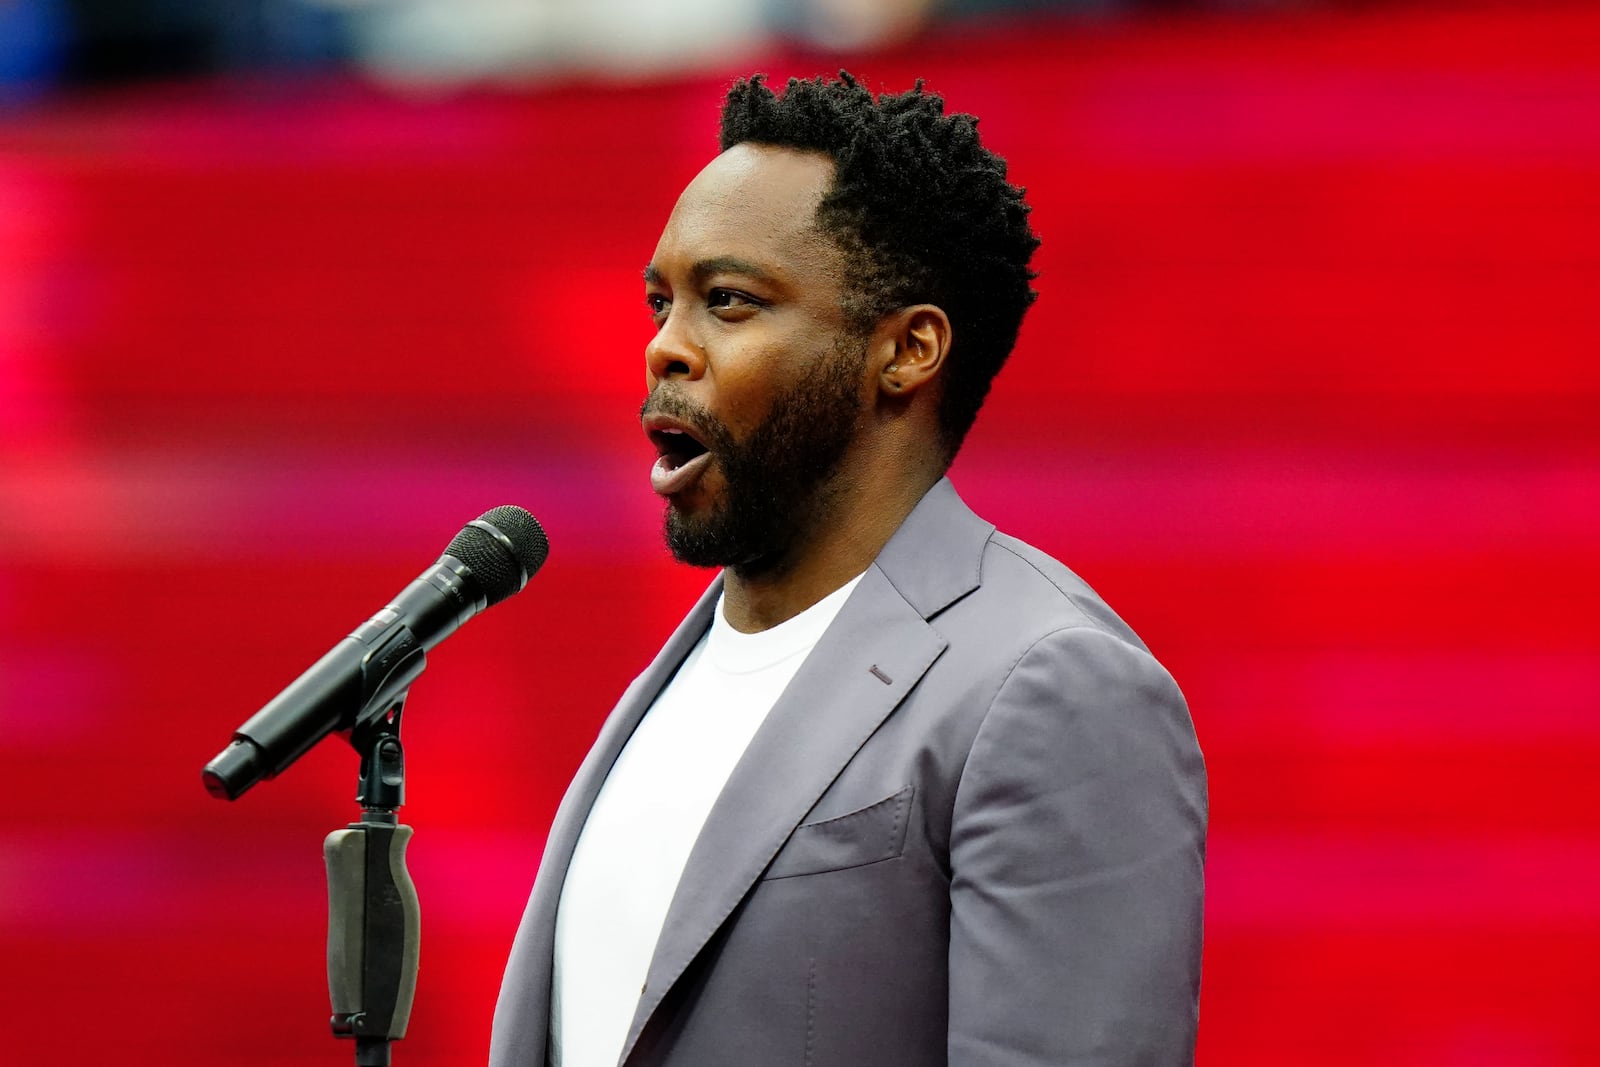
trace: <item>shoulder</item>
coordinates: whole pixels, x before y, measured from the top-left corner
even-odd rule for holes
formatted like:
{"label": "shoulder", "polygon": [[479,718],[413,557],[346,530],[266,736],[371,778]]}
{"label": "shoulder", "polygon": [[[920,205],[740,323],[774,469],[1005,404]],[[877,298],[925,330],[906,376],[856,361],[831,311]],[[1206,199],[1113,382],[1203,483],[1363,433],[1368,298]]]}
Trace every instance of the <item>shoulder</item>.
{"label": "shoulder", "polygon": [[1051,554],[1005,533],[972,511],[946,479],[929,491],[879,557],[878,565],[894,590],[943,643],[944,650],[928,679],[937,696],[973,714],[1001,693],[1007,679],[1026,660],[1030,668],[1053,665],[1060,689],[1077,688],[1074,681],[1086,672],[1118,677],[1165,674],[1141,639],[1088,583]]}
{"label": "shoulder", "polygon": [[1009,648],[1020,654],[1039,646],[1052,647],[1065,642],[1120,649],[1137,658],[1149,658],[1149,650],[1135,632],[1083,578],[1051,555],[1015,537],[996,531],[988,539],[981,552],[977,587],[929,622],[954,642],[982,634],[987,645]]}
{"label": "shoulder", "polygon": [[992,639],[1014,640],[1067,628],[1082,627],[1105,634],[1143,652],[1146,646],[1085,581],[1048,553],[1001,531],[969,508],[946,478],[927,492],[880,554],[876,563],[900,597],[952,643],[974,630]]}
{"label": "shoulder", "polygon": [[1059,744],[1077,744],[1081,752],[1103,747],[1083,740],[1096,734],[1114,751],[1127,746],[1114,738],[1132,732],[1192,746],[1193,730],[1181,689],[1134,631],[1088,583],[1058,559],[1023,541],[991,529],[966,564],[952,558],[951,568],[976,565],[976,580],[966,592],[927,618],[927,624],[944,643],[944,650],[924,681],[922,697],[964,725],[957,733],[976,748],[977,761],[1021,750],[1054,751]]}
{"label": "shoulder", "polygon": [[1203,765],[1186,702],[1175,680],[1134,632],[1087,583],[1064,564],[1033,546],[997,531],[984,547],[980,585],[966,598],[950,607],[948,619],[934,619],[949,633],[956,666],[985,681],[979,695],[976,728],[962,778],[960,810],[1036,790],[1054,792],[1091,779],[1107,792],[1143,804],[1151,797],[1167,796],[1174,823],[1166,831],[1181,833],[1204,822],[1205,796]]}

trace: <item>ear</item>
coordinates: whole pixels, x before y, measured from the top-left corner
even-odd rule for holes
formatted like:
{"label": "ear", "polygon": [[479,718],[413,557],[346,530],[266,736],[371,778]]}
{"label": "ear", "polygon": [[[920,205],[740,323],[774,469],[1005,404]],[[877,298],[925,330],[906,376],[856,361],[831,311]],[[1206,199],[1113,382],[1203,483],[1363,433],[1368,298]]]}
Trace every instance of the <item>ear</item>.
{"label": "ear", "polygon": [[876,378],[880,394],[889,397],[907,397],[932,384],[941,372],[952,342],[952,331],[948,317],[941,308],[930,304],[917,304],[900,309],[881,320],[878,330],[879,343],[874,347],[881,356]]}

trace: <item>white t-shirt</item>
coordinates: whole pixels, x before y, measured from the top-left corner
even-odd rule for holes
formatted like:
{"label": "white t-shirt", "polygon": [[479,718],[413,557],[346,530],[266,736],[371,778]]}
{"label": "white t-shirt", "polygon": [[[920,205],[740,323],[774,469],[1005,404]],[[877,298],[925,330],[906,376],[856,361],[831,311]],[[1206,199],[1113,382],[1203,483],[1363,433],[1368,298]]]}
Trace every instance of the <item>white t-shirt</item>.
{"label": "white t-shirt", "polygon": [[556,920],[550,1024],[550,1059],[553,1067],[616,1067],[668,909],[691,850],[712,807],[752,737],[860,579],[860,575],[807,610],[777,626],[754,634],[739,633],[726,622],[719,599],[711,626],[643,718],[613,766],[590,811],[566,875]]}

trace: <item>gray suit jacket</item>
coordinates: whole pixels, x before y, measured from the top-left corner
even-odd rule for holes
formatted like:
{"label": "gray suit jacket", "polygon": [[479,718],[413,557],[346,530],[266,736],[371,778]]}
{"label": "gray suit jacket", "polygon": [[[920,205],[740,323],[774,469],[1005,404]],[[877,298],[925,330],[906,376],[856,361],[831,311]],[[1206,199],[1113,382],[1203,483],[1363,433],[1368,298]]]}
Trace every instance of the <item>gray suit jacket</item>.
{"label": "gray suit jacket", "polygon": [[[1206,791],[1203,765],[1185,703],[1171,677],[1097,595],[1061,564],[979,519],[943,480],[928,493],[884,549],[758,731],[710,813],[675,893],[624,1050],[626,1065],[877,1067],[952,1065],[1170,1067],[1193,1062],[1199,988]],[[721,583],[715,582],[615,707],[560,806],[505,976],[495,1017],[490,1067],[545,1067],[554,922],[564,874],[588,811],[622,745],[708,625]]]}

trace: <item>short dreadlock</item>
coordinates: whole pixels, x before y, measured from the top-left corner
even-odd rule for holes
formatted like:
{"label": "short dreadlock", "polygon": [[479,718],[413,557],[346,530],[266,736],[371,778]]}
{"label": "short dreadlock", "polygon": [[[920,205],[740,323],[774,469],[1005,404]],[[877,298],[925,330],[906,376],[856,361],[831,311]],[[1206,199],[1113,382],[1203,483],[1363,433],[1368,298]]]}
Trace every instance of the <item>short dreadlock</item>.
{"label": "short dreadlock", "polygon": [[908,93],[874,95],[844,70],[836,81],[790,79],[781,98],[758,75],[736,82],[727,94],[721,118],[721,149],[745,142],[824,153],[834,161],[834,181],[818,207],[818,225],[844,250],[847,275],[846,313],[854,329],[864,333],[886,314],[915,303],[934,303],[949,315],[957,342],[946,368],[939,423],[947,458],[954,456],[1014,344],[1024,313],[1035,297],[1028,261],[1039,242],[1029,226],[1024,190],[1006,182],[1006,162],[980,144],[973,115],[944,113],[943,97],[924,90],[920,78]]}

